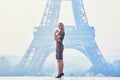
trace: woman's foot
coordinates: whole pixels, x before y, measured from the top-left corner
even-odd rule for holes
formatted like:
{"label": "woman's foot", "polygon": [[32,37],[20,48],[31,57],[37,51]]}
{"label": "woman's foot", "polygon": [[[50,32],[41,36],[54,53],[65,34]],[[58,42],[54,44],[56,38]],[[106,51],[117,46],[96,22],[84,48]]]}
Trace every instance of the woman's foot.
{"label": "woman's foot", "polygon": [[61,78],[61,76],[64,76],[64,73],[62,73],[60,74],[54,78]]}
{"label": "woman's foot", "polygon": [[64,73],[61,73],[61,76],[64,76]]}
{"label": "woman's foot", "polygon": [[58,75],[54,78],[61,78],[61,75]]}

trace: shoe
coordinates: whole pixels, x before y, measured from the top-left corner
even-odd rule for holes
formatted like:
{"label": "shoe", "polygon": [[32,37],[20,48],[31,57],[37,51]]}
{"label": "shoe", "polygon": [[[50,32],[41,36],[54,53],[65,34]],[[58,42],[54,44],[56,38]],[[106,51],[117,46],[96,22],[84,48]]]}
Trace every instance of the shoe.
{"label": "shoe", "polygon": [[64,76],[64,73],[62,73],[60,74],[54,78],[61,78],[61,76]]}
{"label": "shoe", "polygon": [[64,73],[61,73],[61,76],[64,76]]}
{"label": "shoe", "polygon": [[61,75],[59,75],[54,78],[61,78]]}

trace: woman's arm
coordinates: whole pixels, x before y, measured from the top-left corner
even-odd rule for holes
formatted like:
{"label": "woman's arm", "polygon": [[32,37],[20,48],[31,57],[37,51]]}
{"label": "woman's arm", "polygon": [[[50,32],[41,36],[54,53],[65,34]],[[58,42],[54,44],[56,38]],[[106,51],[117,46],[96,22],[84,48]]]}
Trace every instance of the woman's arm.
{"label": "woman's arm", "polygon": [[57,42],[61,42],[60,38],[62,37],[59,35],[58,36],[57,34],[56,39]]}
{"label": "woman's arm", "polygon": [[57,29],[54,34],[54,40],[58,42],[62,41],[60,39],[61,36],[60,35],[56,35],[56,34],[58,31]]}

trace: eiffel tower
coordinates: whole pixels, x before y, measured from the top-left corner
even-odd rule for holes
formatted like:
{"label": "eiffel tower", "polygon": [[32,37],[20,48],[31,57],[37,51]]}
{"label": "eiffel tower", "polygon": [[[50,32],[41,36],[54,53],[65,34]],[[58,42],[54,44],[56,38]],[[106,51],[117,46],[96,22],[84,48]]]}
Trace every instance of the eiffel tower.
{"label": "eiffel tower", "polygon": [[[34,37],[30,45],[24,55],[17,69],[17,73],[23,75],[42,75],[42,67],[46,59],[51,53],[55,51],[55,47],[54,36],[54,32],[57,27],[57,23],[58,23],[60,8],[61,4],[62,3],[60,2],[64,0],[47,0],[47,3],[43,14],[42,19],[39,26],[38,27],[34,27],[36,31],[34,33]],[[94,27],[89,25],[88,22],[85,11],[84,7],[83,2],[82,0],[70,0],[72,4],[73,13],[75,22],[75,26],[69,26],[65,25],[65,29],[66,35],[64,39],[64,42],[65,48],[70,48],[75,49],[80,51],[91,61],[92,65],[91,70],[95,73],[100,73],[98,72],[104,73],[104,72],[101,67],[102,66],[104,65],[104,67],[108,64],[107,63],[104,58],[95,41],[95,31]],[[105,69],[103,70],[107,69],[108,68],[103,68]]]}

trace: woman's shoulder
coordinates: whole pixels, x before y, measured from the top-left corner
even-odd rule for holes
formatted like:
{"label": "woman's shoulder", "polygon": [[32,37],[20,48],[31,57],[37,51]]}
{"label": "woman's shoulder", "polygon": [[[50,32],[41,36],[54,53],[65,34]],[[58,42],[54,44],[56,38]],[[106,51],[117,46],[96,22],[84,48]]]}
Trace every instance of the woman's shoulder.
{"label": "woman's shoulder", "polygon": [[63,32],[62,30],[60,33],[61,36],[64,36],[65,34],[64,30]]}
{"label": "woman's shoulder", "polygon": [[65,32],[64,31],[60,31],[61,34],[65,34]]}

